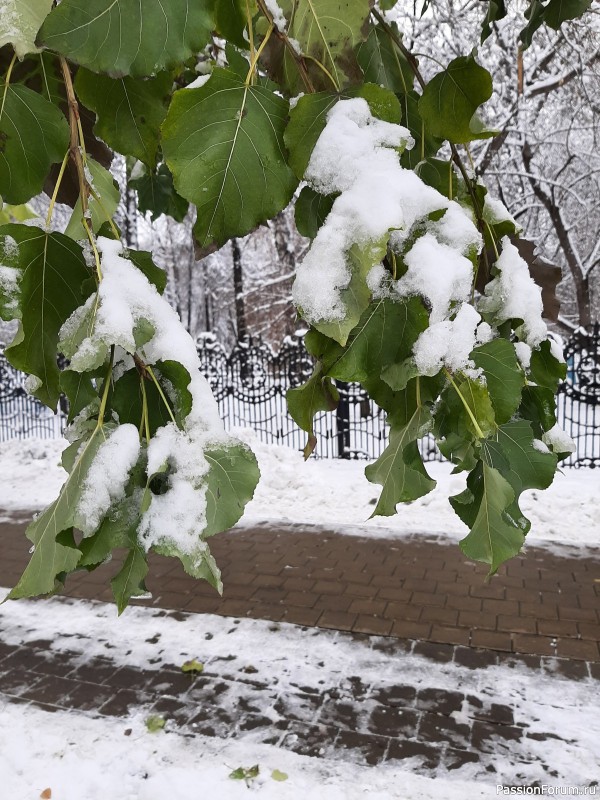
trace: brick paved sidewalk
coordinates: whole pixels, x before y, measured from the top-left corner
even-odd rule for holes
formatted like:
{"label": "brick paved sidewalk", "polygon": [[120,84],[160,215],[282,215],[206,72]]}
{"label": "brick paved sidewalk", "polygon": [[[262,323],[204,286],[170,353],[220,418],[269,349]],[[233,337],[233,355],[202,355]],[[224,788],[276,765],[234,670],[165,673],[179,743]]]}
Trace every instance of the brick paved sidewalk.
{"label": "brick paved sidewalk", "polygon": [[[600,549],[586,552],[585,557],[563,556],[531,546],[524,556],[509,561],[489,583],[485,583],[486,566],[466,560],[455,542],[418,536],[389,540],[340,535],[315,526],[284,525],[234,530],[215,536],[210,545],[223,574],[224,594],[221,599],[210,586],[187,576],[175,560],[153,556],[149,584],[155,607],[272,620],[432,643],[433,650],[459,644],[470,659],[483,657],[477,649],[517,653],[532,656],[531,664],[540,663],[540,656],[555,656],[589,662],[600,662]],[[29,543],[24,536],[24,522],[0,523],[0,585],[11,586],[16,582],[27,562]],[[108,579],[119,569],[115,560],[91,574],[82,573],[69,577],[65,593],[74,597],[111,600]]]}

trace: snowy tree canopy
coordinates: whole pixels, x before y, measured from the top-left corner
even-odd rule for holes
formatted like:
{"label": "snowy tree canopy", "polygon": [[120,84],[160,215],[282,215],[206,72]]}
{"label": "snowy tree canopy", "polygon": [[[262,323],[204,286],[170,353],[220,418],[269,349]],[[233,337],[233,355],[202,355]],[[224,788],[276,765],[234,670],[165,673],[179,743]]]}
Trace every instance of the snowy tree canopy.
{"label": "snowy tree canopy", "polygon": [[[557,429],[553,394],[566,369],[561,354],[547,334],[541,289],[532,276],[533,250],[519,239],[520,227],[499,198],[493,196],[477,174],[471,148],[502,147],[506,121],[494,118],[494,86],[502,64],[489,71],[471,45],[442,62],[410,49],[403,33],[421,24],[418,15],[407,18],[389,2],[284,0],[171,2],[167,28],[161,4],[122,0],[64,0],[52,9],[41,3],[3,3],[0,24],[5,80],[0,116],[0,194],[11,205],[23,204],[44,190],[50,198],[46,218],[0,225],[0,317],[19,326],[6,354],[13,365],[29,373],[28,389],[53,409],[61,392],[70,400],[70,421],[63,464],[69,476],[57,500],[28,527],[32,557],[11,598],[57,591],[72,570],[97,568],[119,547],[129,554],[111,584],[120,611],[133,596],[144,595],[150,550],[179,557],[187,571],[221,589],[220,574],[206,539],[238,522],[260,479],[256,459],[248,447],[225,434],[192,340],[164,296],[168,276],[177,284],[178,263],[165,275],[114,223],[122,192],[108,170],[113,153],[125,161],[129,192],[135,190],[144,211],[188,221],[191,204],[197,253],[206,255],[228,242],[239,262],[239,239],[261,225],[280,224],[275,246],[285,250],[285,210],[294,197],[297,229],[311,241],[296,275],[292,293],[299,314],[311,328],[305,339],[317,365],[308,383],[288,392],[289,411],[308,435],[306,457],[314,449],[313,416],[338,402],[334,380],[357,381],[387,413],[391,432],[387,450],[365,473],[382,490],[374,515],[394,515],[397,505],[426,495],[435,485],[419,455],[417,440],[432,432],[443,454],[465,478],[465,490],[449,500],[469,532],[460,544],[467,555],[489,564],[490,574],[522,548],[530,523],[518,505],[523,490],[547,488],[572,443]],[[545,29],[558,30],[573,17],[596,24],[589,0],[531,2],[514,33],[514,46],[522,54]],[[488,0],[476,28],[480,40],[502,35],[505,5]],[[63,201],[73,208],[66,226],[57,224],[56,206]],[[59,352],[70,361],[61,373],[56,366]],[[543,93],[542,78],[529,91]]]}

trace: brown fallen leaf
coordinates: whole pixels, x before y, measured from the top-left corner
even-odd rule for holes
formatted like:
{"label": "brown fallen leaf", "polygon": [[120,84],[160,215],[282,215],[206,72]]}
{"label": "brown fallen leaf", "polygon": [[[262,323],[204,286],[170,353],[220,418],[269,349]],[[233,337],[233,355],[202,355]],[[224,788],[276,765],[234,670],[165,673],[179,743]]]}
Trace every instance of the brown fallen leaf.
{"label": "brown fallen leaf", "polygon": [[52,795],[52,791],[51,788],[45,788],[40,795],[40,800],[51,800]]}

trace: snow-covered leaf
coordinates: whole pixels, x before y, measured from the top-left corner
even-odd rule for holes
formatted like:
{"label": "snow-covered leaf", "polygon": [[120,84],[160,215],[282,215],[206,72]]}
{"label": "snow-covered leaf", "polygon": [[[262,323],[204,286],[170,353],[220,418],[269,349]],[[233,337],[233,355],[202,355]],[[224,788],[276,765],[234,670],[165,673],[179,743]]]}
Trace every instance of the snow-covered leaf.
{"label": "snow-covered leaf", "polygon": [[38,51],[35,41],[39,28],[51,9],[52,0],[4,0],[0,12],[0,48],[7,44],[12,44],[18,57],[22,59],[26,54]]}
{"label": "snow-covered leaf", "polygon": [[76,568],[81,554],[75,544],[72,531],[79,501],[85,489],[85,480],[95,457],[106,436],[107,428],[96,427],[80,450],[70,474],[57,499],[33,522],[27,528],[26,535],[34,545],[33,554],[19,581],[9,594],[7,599],[14,599],[52,593],[59,589],[62,583],[61,574],[72,572]]}

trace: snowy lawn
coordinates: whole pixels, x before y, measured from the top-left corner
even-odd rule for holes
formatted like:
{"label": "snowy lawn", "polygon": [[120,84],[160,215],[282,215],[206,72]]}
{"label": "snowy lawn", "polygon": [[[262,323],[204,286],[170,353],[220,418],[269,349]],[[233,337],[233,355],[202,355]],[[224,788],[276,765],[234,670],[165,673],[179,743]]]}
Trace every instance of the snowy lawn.
{"label": "snowy lawn", "polygon": [[[398,516],[369,519],[380,487],[369,483],[363,474],[367,462],[311,459],[305,463],[300,453],[286,447],[262,444],[248,429],[239,429],[233,432],[251,445],[258,457],[262,477],[253,501],[247,506],[241,525],[271,524],[281,521],[322,525],[343,533],[391,538],[416,533],[436,534],[458,539],[466,535],[468,531],[448,503],[447,497],[462,491],[465,485],[465,474],[451,475],[451,465],[434,462],[425,466],[438,483],[436,490],[411,504],[398,506]],[[521,505],[523,511],[533,524],[527,539],[532,544],[558,544],[600,546],[600,475],[597,470],[564,468],[547,491],[525,491]],[[58,464],[63,443],[59,440],[31,440],[3,443],[0,447],[0,509],[9,512],[40,509],[54,499],[67,475]]]}
{"label": "snowy lawn", "polygon": [[[569,681],[553,670],[550,658],[544,672],[503,663],[474,671],[453,662],[439,663],[402,651],[390,652],[379,638],[356,640],[348,634],[245,619],[233,621],[211,615],[169,615],[151,608],[132,607],[118,619],[112,605],[57,598],[42,602],[18,601],[0,606],[0,638],[9,645],[36,644],[54,633],[47,657],[64,658],[66,665],[92,665],[99,656],[141,672],[168,669],[194,657],[204,664],[204,674],[231,685],[234,694],[220,694],[219,707],[231,713],[240,708],[239,693],[257,691],[243,681],[251,664],[253,681],[266,685],[263,713],[275,722],[281,718],[277,698],[286,699],[286,713],[294,710],[299,691],[332,693],[355,706],[358,730],[362,730],[378,689],[398,685],[463,693],[463,707],[451,715],[460,725],[473,726],[478,712],[499,703],[510,710],[524,734],[520,741],[498,739],[491,750],[482,749],[479,761],[449,772],[440,766],[431,778],[412,760],[370,768],[361,764],[355,751],[324,747],[322,758],[310,758],[290,752],[281,740],[278,747],[257,741],[257,731],[238,731],[235,739],[200,736],[170,720],[163,731],[152,733],[144,727],[150,709],[138,706],[125,718],[98,718],[82,712],[47,712],[33,707],[0,702],[0,769],[3,797],[18,800],[37,798],[47,787],[58,800],[190,800],[195,797],[246,798],[247,786],[228,777],[233,769],[259,764],[260,774],[252,786],[265,798],[313,798],[434,799],[458,800],[495,796],[497,783],[586,784],[598,777],[597,743],[600,736],[600,703],[593,680]],[[351,694],[358,677],[363,688],[358,699]],[[271,777],[274,769],[288,774],[282,783]]]}

